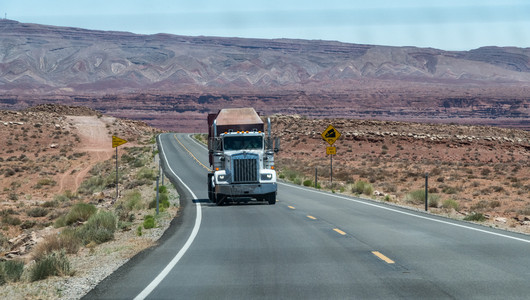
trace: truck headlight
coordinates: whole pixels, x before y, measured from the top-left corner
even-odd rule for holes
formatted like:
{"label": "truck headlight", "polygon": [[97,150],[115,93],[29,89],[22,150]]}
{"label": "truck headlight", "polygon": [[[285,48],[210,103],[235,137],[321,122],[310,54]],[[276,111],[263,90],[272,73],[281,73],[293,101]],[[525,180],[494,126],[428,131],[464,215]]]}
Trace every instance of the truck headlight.
{"label": "truck headlight", "polygon": [[226,175],[218,175],[217,177],[218,181],[226,181],[227,177]]}
{"label": "truck headlight", "polygon": [[261,174],[261,180],[272,180],[273,175],[270,173],[264,173],[266,174]]}

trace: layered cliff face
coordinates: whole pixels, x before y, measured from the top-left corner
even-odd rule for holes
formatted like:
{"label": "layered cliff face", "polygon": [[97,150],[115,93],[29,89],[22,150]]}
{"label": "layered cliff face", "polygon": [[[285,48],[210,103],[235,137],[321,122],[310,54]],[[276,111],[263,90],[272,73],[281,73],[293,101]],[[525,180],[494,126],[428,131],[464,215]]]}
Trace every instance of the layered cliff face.
{"label": "layered cliff face", "polygon": [[[156,119],[156,112],[194,112],[201,118],[205,112],[228,106],[255,106],[259,110],[269,113],[295,113],[315,117],[340,116],[420,120],[453,119],[474,123],[495,124],[523,127],[529,121],[530,49],[489,47],[463,52],[450,52],[435,49],[348,44],[329,41],[241,39],[236,38],[191,37],[164,34],[140,35],[123,32],[111,32],[28,24],[7,20],[0,20],[0,107],[15,108],[52,101],[88,106],[112,113],[146,119]],[[186,124],[161,124],[166,128],[184,128]]]}

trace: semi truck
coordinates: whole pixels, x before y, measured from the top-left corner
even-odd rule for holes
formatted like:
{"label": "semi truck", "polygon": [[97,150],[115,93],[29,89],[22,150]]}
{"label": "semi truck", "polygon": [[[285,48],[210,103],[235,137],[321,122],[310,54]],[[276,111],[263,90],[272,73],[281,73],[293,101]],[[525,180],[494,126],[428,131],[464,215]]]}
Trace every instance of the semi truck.
{"label": "semi truck", "polygon": [[208,114],[208,139],[209,161],[211,169],[208,173],[208,192],[209,200],[217,205],[222,205],[230,201],[252,200],[265,201],[272,205],[276,203],[277,188],[276,173],[274,166],[274,154],[279,151],[279,138],[272,138],[270,118],[267,118],[267,133],[265,133],[264,122],[253,108],[230,108],[222,109],[217,113]]}

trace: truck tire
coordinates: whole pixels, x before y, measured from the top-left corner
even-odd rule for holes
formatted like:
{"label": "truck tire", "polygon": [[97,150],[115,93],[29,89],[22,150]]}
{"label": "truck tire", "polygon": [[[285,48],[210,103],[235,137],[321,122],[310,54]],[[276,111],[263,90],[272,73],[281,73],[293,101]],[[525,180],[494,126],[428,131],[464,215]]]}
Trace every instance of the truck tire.
{"label": "truck tire", "polygon": [[226,200],[226,195],[221,194],[217,194],[215,197],[215,202],[217,206],[222,206]]}
{"label": "truck tire", "polygon": [[272,192],[274,193],[269,193],[267,196],[267,198],[269,205],[274,205],[276,202],[276,193]]}
{"label": "truck tire", "polygon": [[210,202],[214,203],[215,201],[214,202],[215,197],[211,181],[213,176],[213,174],[209,173],[207,177],[208,177],[208,183],[207,181],[208,189],[208,197]]}

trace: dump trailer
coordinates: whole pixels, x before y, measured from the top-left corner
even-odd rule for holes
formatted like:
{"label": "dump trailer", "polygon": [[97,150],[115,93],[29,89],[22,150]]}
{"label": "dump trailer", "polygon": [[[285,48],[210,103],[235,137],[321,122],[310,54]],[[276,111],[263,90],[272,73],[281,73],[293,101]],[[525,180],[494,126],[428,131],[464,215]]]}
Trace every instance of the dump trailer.
{"label": "dump trailer", "polygon": [[267,117],[267,135],[265,132],[264,123],[257,112],[252,108],[230,108],[208,115],[208,140],[209,160],[211,169],[208,175],[208,193],[210,201],[218,205],[222,205],[229,201],[253,200],[266,201],[270,204],[275,204],[277,191],[276,172],[274,168],[274,155],[279,149],[279,138],[272,138],[270,119]]}

